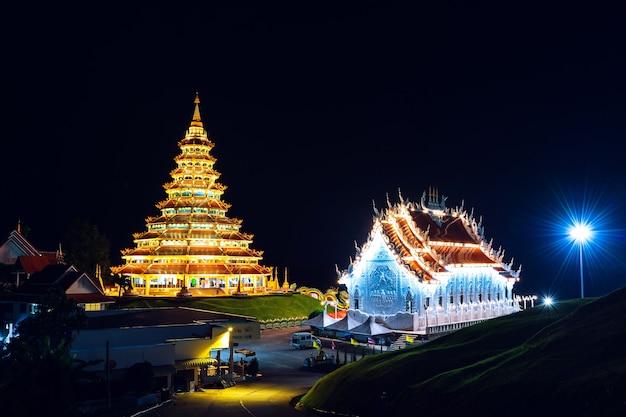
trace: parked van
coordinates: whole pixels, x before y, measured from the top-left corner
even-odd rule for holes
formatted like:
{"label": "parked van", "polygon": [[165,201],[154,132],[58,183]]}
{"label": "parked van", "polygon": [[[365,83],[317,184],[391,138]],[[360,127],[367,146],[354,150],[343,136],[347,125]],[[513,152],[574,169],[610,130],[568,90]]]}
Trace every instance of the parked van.
{"label": "parked van", "polygon": [[322,345],[320,340],[315,336],[308,332],[298,332],[292,333],[290,345],[297,349],[307,349],[314,348],[314,343],[321,347]]}

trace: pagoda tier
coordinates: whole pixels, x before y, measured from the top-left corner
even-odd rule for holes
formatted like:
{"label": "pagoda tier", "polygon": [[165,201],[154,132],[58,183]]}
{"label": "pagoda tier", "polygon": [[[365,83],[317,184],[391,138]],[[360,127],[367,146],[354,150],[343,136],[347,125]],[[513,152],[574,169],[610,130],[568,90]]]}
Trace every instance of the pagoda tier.
{"label": "pagoda tier", "polygon": [[176,168],[169,172],[173,180],[163,185],[167,198],[155,204],[161,214],[146,218],[146,231],[133,234],[135,247],[122,250],[122,258],[126,263],[112,268],[113,272],[130,278],[135,293],[142,295],[160,295],[169,296],[179,293],[184,286],[194,295],[228,295],[236,292],[263,293],[268,289],[268,281],[272,273],[271,268],[260,265],[263,252],[251,248],[253,235],[240,231],[242,220],[226,216],[230,205],[222,200],[222,196],[227,187],[217,182],[221,174],[214,169],[216,159],[210,153],[214,146],[201,121],[198,96],[196,96],[193,118],[184,138],[179,142],[180,154],[175,157]]}

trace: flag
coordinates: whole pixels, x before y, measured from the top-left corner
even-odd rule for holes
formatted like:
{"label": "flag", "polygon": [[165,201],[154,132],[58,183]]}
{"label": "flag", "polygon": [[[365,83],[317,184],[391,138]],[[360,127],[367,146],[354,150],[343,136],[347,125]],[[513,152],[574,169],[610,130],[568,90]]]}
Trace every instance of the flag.
{"label": "flag", "polygon": [[315,340],[313,340],[313,347],[316,349],[320,349],[323,347]]}
{"label": "flag", "polygon": [[413,343],[414,341],[415,340],[411,337],[407,335],[405,335],[405,339],[407,343]]}
{"label": "flag", "polygon": [[350,342],[353,346],[357,346],[360,344],[353,338],[352,339],[351,337]]}
{"label": "flag", "polygon": [[369,337],[368,338],[368,344],[373,345],[375,344],[375,342],[373,338]]}
{"label": "flag", "polygon": [[335,350],[336,348],[334,341],[335,340],[331,340],[331,346],[332,350]]}

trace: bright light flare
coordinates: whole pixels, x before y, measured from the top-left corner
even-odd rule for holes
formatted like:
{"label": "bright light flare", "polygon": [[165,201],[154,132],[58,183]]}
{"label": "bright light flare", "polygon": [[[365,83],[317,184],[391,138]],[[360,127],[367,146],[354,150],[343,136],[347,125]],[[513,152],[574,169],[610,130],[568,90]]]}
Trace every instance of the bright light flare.
{"label": "bright light flare", "polygon": [[592,228],[589,224],[583,223],[577,223],[569,228],[568,233],[570,237],[575,241],[579,243],[584,243],[588,241],[592,238],[593,234]]}
{"label": "bright light flare", "polygon": [[[545,276],[551,276],[536,290],[553,294],[559,294],[559,298],[572,298],[575,291],[574,276],[580,276],[580,266],[584,264],[585,281],[592,285],[592,292],[599,293],[611,291],[615,285],[624,285],[614,278],[613,266],[623,265],[623,248],[626,243],[626,230],[619,221],[622,217],[623,205],[615,201],[613,189],[609,194],[604,185],[589,182],[584,184],[572,183],[566,190],[557,183],[552,187],[553,199],[548,193],[536,207],[539,211],[531,219],[533,234],[532,246],[538,261],[542,261]],[[577,283],[582,297],[584,283]],[[574,266],[578,267],[575,273]]]}
{"label": "bright light flare", "polygon": [[551,306],[553,303],[553,299],[550,297],[545,297],[544,299],[544,303],[542,303],[546,306]]}

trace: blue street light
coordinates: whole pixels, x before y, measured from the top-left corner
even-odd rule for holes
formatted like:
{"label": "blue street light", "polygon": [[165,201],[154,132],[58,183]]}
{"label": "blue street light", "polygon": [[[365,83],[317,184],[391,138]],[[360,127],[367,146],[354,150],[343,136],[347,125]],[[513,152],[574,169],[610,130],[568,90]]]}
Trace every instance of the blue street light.
{"label": "blue street light", "polygon": [[577,223],[570,227],[569,231],[569,235],[574,241],[578,243],[579,247],[579,255],[580,275],[581,295],[581,299],[584,299],[584,291],[583,268],[583,245],[590,240],[593,234],[591,228],[588,224],[584,223]]}

